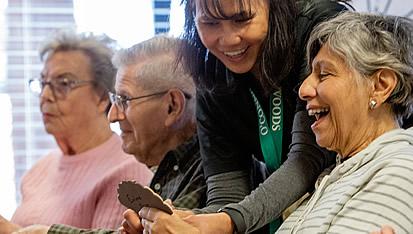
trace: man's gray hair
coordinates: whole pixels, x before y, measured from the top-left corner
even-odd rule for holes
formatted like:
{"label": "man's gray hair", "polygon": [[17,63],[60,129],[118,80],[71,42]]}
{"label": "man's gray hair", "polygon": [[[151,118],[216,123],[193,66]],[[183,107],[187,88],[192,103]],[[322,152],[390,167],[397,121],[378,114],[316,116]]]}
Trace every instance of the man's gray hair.
{"label": "man's gray hair", "polygon": [[114,53],[112,47],[115,41],[103,35],[97,36],[90,33],[77,33],[71,30],[61,30],[58,31],[42,45],[39,51],[40,57],[43,62],[52,55],[57,52],[64,51],[80,51],[90,58],[92,76],[95,82],[100,85],[94,86],[96,90],[103,88],[105,92],[114,90],[114,85],[116,73],[116,69],[110,61]]}
{"label": "man's gray hair", "polygon": [[181,43],[185,43],[183,40],[163,35],[159,35],[128,48],[119,50],[112,59],[112,61],[116,68],[120,68],[124,66],[134,65],[140,63],[145,63],[137,72],[136,79],[139,79],[139,84],[146,90],[157,92],[167,90],[172,88],[176,88],[191,96],[191,98],[187,99],[187,112],[193,116],[195,108],[195,86],[192,77],[177,60],[177,54]]}
{"label": "man's gray hair", "polygon": [[398,82],[396,87],[386,102],[390,104],[394,113],[399,120],[403,117],[408,117],[413,111],[413,21],[407,18],[402,17],[378,15],[366,13],[346,12],[338,16],[317,26],[311,34],[307,47],[307,57],[310,65],[322,46],[325,45],[334,53],[341,57],[345,62],[349,68],[356,71],[366,78],[372,75],[380,69],[389,69],[397,74]]}

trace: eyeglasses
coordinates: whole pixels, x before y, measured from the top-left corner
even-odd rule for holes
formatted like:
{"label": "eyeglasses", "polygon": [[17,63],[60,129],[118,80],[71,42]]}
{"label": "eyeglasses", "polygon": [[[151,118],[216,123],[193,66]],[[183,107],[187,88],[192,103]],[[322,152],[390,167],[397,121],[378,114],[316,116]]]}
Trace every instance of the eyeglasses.
{"label": "eyeglasses", "polygon": [[45,81],[41,79],[36,78],[34,79],[30,79],[29,82],[29,89],[34,93],[38,95],[40,95],[43,91],[47,84],[48,85],[49,85],[55,98],[62,99],[64,99],[69,92],[74,89],[88,84],[93,84],[96,82],[92,80],[72,80],[68,78],[62,78],[56,79],[49,81]]}
{"label": "eyeglasses", "polygon": [[[167,91],[158,92],[146,95],[134,97],[127,97],[115,94],[116,93],[108,92],[110,101],[113,105],[114,103],[118,109],[122,112],[123,112],[127,109],[129,101],[136,100],[149,97],[167,94],[169,90],[165,90]],[[183,93],[185,97],[185,98],[190,99],[191,97],[191,95],[184,92]]]}

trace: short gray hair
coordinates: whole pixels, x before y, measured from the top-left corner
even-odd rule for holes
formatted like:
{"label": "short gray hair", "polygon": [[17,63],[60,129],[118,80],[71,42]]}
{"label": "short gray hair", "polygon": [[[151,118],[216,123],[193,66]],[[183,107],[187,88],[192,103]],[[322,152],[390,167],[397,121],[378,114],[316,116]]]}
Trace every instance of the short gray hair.
{"label": "short gray hair", "polygon": [[375,14],[351,12],[345,12],[332,19],[322,23],[315,28],[310,37],[307,46],[307,57],[310,65],[322,46],[325,45],[334,53],[343,58],[349,68],[355,70],[364,77],[368,77],[374,74],[378,69],[389,69],[397,74],[398,82],[396,87],[386,102],[390,104],[395,115],[400,121],[404,117],[408,117],[413,111],[413,21],[407,18],[394,16],[375,15]]}
{"label": "short gray hair", "polygon": [[158,91],[164,91],[172,88],[176,88],[191,96],[187,103],[187,111],[192,116],[194,115],[195,105],[195,86],[192,77],[182,64],[178,62],[177,58],[178,50],[182,43],[186,43],[181,39],[175,38],[164,35],[159,35],[128,48],[119,50],[112,59],[113,64],[118,68],[144,62],[142,68],[137,71],[136,78],[145,90]]}
{"label": "short gray hair", "polygon": [[112,91],[114,87],[114,83],[116,74],[116,70],[111,61],[114,52],[111,46],[113,46],[114,42],[113,40],[103,35],[101,36],[97,36],[90,33],[76,33],[71,30],[59,30],[52,37],[43,44],[39,51],[41,60],[44,61],[56,52],[65,51],[80,51],[90,58],[92,76],[94,80],[98,85],[94,89],[102,88],[106,91]]}

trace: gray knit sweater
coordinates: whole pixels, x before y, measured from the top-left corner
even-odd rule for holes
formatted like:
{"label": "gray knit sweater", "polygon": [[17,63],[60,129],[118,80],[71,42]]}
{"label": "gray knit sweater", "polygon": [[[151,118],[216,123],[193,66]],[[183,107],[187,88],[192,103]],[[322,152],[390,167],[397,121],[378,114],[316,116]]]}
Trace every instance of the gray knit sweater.
{"label": "gray knit sweater", "polygon": [[398,234],[413,233],[413,127],[406,130],[402,129],[393,130],[384,134],[375,140],[366,148],[344,162],[336,166],[330,174],[324,177],[313,195],[306,203],[302,205],[286,220],[278,231],[280,233],[369,233],[380,228],[384,224],[392,226]]}

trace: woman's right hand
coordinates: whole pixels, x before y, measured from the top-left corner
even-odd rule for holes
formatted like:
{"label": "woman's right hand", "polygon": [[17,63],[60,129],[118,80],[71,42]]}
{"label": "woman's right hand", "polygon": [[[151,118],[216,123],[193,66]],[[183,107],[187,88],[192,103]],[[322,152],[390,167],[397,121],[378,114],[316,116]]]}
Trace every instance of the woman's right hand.
{"label": "woman's right hand", "polygon": [[192,215],[182,219],[186,222],[197,228],[203,234],[213,234],[217,233],[224,234],[230,234],[234,233],[234,225],[229,215],[223,212],[219,213],[204,214]]}

